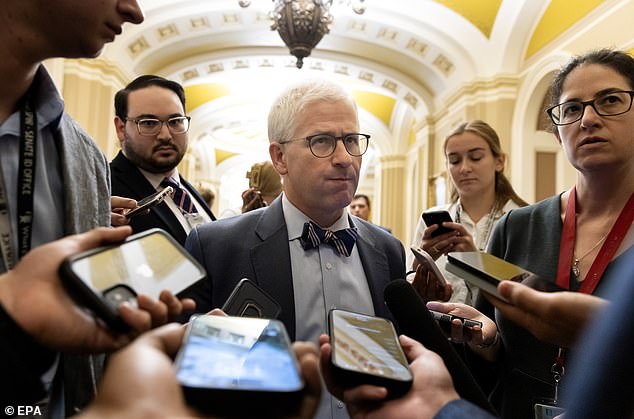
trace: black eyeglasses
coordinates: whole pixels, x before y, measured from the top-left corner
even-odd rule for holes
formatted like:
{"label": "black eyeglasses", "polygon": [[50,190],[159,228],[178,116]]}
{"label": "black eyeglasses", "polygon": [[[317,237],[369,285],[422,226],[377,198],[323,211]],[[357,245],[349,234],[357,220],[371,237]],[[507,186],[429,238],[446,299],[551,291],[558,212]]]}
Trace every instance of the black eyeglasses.
{"label": "black eyeglasses", "polygon": [[173,134],[182,134],[188,131],[191,117],[187,116],[180,116],[178,117],[174,117],[163,120],[155,118],[126,118],[126,121],[134,122],[137,126],[137,129],[140,135],[151,136],[156,135],[161,131],[163,124],[167,125],[169,131]]}
{"label": "black eyeglasses", "polygon": [[296,141],[307,141],[312,154],[316,157],[320,158],[324,158],[328,157],[334,153],[336,149],[336,144],[338,140],[342,141],[347,152],[352,156],[358,157],[362,155],[367,151],[369,143],[370,135],[357,133],[351,133],[343,136],[337,137],[327,134],[316,134],[304,138],[291,140],[281,141],[278,143],[284,144]]}
{"label": "black eyeglasses", "polygon": [[630,111],[634,95],[634,91],[614,91],[599,96],[592,100],[584,101],[573,100],[555,105],[546,110],[554,124],[559,126],[571,124],[580,120],[583,116],[586,106],[591,106],[598,115],[603,116],[613,116],[623,114]]}

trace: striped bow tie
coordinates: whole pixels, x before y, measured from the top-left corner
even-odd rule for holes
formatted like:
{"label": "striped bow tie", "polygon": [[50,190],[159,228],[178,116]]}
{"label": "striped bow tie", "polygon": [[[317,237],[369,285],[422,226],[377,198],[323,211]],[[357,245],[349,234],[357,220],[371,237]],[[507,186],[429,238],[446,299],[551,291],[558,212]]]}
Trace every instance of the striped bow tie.
{"label": "striped bow tie", "polygon": [[358,235],[356,228],[350,228],[339,230],[334,232],[330,230],[325,230],[318,226],[318,225],[311,221],[304,224],[303,232],[300,238],[300,242],[305,250],[318,247],[320,243],[325,243],[335,248],[336,251],[341,255],[346,257],[350,256]]}

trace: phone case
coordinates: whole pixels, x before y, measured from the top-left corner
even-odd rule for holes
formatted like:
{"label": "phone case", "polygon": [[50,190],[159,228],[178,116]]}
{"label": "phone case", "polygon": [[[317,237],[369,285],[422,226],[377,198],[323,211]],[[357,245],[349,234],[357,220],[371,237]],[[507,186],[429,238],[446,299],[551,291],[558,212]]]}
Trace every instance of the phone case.
{"label": "phone case", "polygon": [[[383,347],[382,351],[388,352],[392,350],[400,351],[404,360],[405,358],[399,343],[397,334],[391,321],[381,318],[338,309],[333,309],[329,311],[329,328],[330,342],[332,347],[331,356],[331,365],[336,378],[336,381],[345,387],[352,387],[364,384],[369,384],[388,388],[388,398],[393,398],[398,397],[406,393],[411,387],[413,381],[413,377],[406,363],[400,367],[406,367],[408,378],[401,379],[388,376],[378,371],[375,373],[369,372],[363,372],[339,362],[336,356],[338,349],[338,345],[343,347],[348,354],[353,357],[360,357],[368,364],[373,361],[367,357],[375,356],[382,361],[385,354],[362,355],[362,349],[348,348],[348,343],[336,336],[335,319],[335,313],[339,311],[354,315],[358,315],[370,319],[378,319],[389,328],[389,332],[392,342],[391,348]],[[363,350],[368,351],[370,347],[364,345],[360,342],[354,340],[355,344],[363,348]],[[373,344],[379,343],[382,337],[377,335],[376,339],[372,338]],[[389,367],[389,364],[384,364],[383,368]]]}
{"label": "phone case", "polygon": [[416,247],[411,247],[411,251],[412,251],[417,261],[423,266],[433,273],[437,279],[443,286],[447,284],[447,282],[444,276],[440,271],[438,267],[433,259],[427,252],[420,248]]}
{"label": "phone case", "polygon": [[[175,361],[176,373],[188,405],[194,406],[203,413],[216,417],[238,418],[275,417],[296,417],[301,404],[304,384],[297,361],[284,325],[279,320],[231,317],[208,315],[200,315],[188,323],[186,335]],[[187,378],[191,371],[203,371],[203,375],[213,375],[203,362],[208,361],[209,353],[205,351],[208,347],[200,336],[194,336],[192,331],[196,322],[216,336],[229,335],[236,341],[228,344],[224,342],[212,348],[218,351],[232,351],[232,347],[244,345],[241,354],[252,353],[270,339],[263,324],[274,325],[284,343],[279,342],[270,344],[275,347],[275,353],[283,351],[289,354],[294,366],[294,374],[299,381],[299,385],[279,387],[269,382],[256,384],[259,380],[224,377],[208,384],[195,377]],[[275,354],[270,353],[265,358],[261,352],[249,361],[245,361],[241,368],[242,372],[250,368],[255,368],[252,363],[256,358],[265,363],[257,369],[257,374],[282,374],[275,360]],[[232,363],[236,356],[243,357],[234,353],[229,353],[227,364],[222,366],[223,374],[232,369]],[[254,330],[260,331],[262,334],[253,345],[249,334]],[[187,353],[188,348],[198,354],[198,360]],[[218,362],[223,362],[214,358],[210,358]]]}
{"label": "phone case", "polygon": [[160,191],[156,192],[151,195],[144,198],[137,202],[138,207],[126,213],[125,216],[128,219],[148,209],[152,208],[157,205],[164,201],[167,196],[172,193],[173,189],[170,185]]}
{"label": "phone case", "polygon": [[250,280],[244,277],[236,286],[221,309],[230,316],[247,317],[277,319],[281,311],[281,306],[263,290]]}
{"label": "phone case", "polygon": [[[103,289],[95,289],[81,278],[74,268],[74,264],[87,258],[137,240],[142,240],[156,234],[161,235],[171,249],[181,254],[188,262],[196,275],[192,277],[179,279],[179,288],[171,291],[178,296],[199,281],[205,278],[206,273],[203,267],[171,236],[162,230],[155,228],[130,236],[124,241],[118,244],[97,248],[69,257],[61,264],[59,271],[62,282],[71,297],[79,304],[91,310],[113,330],[125,332],[130,329],[117,314],[117,307],[121,302],[128,301],[135,306],[137,293],[143,293],[148,294],[147,290],[142,289],[136,290],[123,282],[110,285]],[[149,295],[157,299],[159,295]]]}
{"label": "phone case", "polygon": [[427,211],[422,213],[422,217],[428,227],[435,224],[439,224],[439,228],[432,233],[430,237],[434,237],[454,231],[452,229],[442,226],[442,222],[451,222],[453,221],[448,211],[443,210],[441,211]]}

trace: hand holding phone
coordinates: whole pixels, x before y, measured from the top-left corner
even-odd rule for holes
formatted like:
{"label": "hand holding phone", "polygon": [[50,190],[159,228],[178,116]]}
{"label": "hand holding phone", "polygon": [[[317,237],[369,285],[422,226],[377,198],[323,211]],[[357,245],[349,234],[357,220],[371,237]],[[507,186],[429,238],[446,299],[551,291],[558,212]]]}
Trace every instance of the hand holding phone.
{"label": "hand holding phone", "polygon": [[473,327],[477,326],[481,329],[483,327],[483,323],[477,320],[470,319],[456,315],[429,310],[432,316],[436,321],[441,329],[447,336],[451,337],[451,332],[453,321],[456,319],[461,321],[462,327],[462,331],[464,336],[468,339],[470,339]]}
{"label": "hand holding phone", "polygon": [[406,393],[412,385],[413,377],[392,323],[387,319],[336,309],[329,311],[329,327],[331,350],[331,360],[335,381],[344,387],[352,387],[364,384],[368,384],[386,387],[388,391],[388,397],[397,397]]}
{"label": "hand holding phone", "polygon": [[430,301],[449,301],[453,293],[453,289],[452,285],[448,283],[432,258],[426,251],[416,247],[411,248],[419,264],[416,269],[415,274],[411,283],[419,295],[425,302]]}
{"label": "hand holding phone", "polygon": [[175,361],[177,378],[181,385],[187,402],[203,412],[220,417],[281,417],[295,413],[300,404],[304,385],[297,360],[283,324],[276,320],[207,315],[194,317],[189,323],[185,339]]}
{"label": "hand holding phone", "polygon": [[142,293],[158,300],[161,291],[166,288],[176,295],[207,276],[204,268],[169,235],[161,229],[152,229],[129,237],[126,241],[117,245],[99,248],[67,258],[60,267],[60,276],[69,293],[77,302],[94,311],[111,329],[126,332],[129,328],[117,314],[119,305],[126,301],[135,307],[137,293]]}
{"label": "hand holding phone", "polygon": [[167,186],[160,191],[156,192],[149,196],[137,202],[137,208],[136,208],[126,213],[125,217],[129,219],[144,212],[145,211],[161,203],[166,197],[172,193],[173,189],[171,186]]}
{"label": "hand holding phone", "polygon": [[433,238],[443,234],[449,233],[453,231],[453,229],[445,227],[441,224],[444,222],[453,222],[453,221],[448,211],[444,210],[438,211],[427,211],[422,213],[422,217],[425,223],[428,227],[435,224],[439,227],[431,233],[431,237]]}
{"label": "hand holding phone", "polygon": [[412,247],[410,248],[419,264],[425,268],[430,273],[433,278],[438,284],[442,286],[446,286],[447,282],[444,276],[440,271],[438,267],[432,257],[424,250],[418,247]]}

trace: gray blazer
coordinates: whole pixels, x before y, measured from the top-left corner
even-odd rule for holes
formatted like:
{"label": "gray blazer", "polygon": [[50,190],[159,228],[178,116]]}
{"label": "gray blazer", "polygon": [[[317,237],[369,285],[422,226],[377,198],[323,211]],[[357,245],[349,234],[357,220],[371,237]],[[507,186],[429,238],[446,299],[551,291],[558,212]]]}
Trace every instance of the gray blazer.
{"label": "gray blazer", "polygon": [[[196,299],[198,312],[206,312],[211,309],[221,307],[239,280],[246,277],[254,281],[275,299],[283,307],[279,318],[285,325],[292,340],[295,336],[295,310],[288,235],[282,209],[281,197],[277,197],[271,206],[234,217],[198,226],[188,236],[185,247],[207,269],[207,279],[198,284],[187,296]],[[354,216],[354,223],[358,230],[357,246],[368,282],[376,315],[392,318],[384,302],[383,291],[388,281],[405,277],[405,259],[403,247],[397,239],[377,227]]]}
{"label": "gray blazer", "polygon": [[[91,138],[65,111],[62,115],[59,129],[56,135],[56,142],[60,158],[61,175],[64,189],[65,219],[64,234],[69,235],[84,232],[99,226],[109,226],[111,209],[110,198],[110,174],[107,160],[102,152]],[[0,272],[6,272],[4,261],[0,257]]]}
{"label": "gray blazer", "polygon": [[[84,232],[99,226],[109,226],[111,206],[110,201],[110,175],[107,159],[88,134],[67,114],[63,112],[58,130],[55,135],[60,161],[61,174],[64,190],[64,234],[69,235]],[[62,362],[66,391],[64,404],[56,397],[52,395],[50,417],[60,417],[66,415],[61,410],[65,405],[66,414],[74,413],[76,409],[87,405],[96,391],[96,384],[101,372],[102,356],[63,355]],[[6,271],[3,259],[0,257],[0,273]]]}

